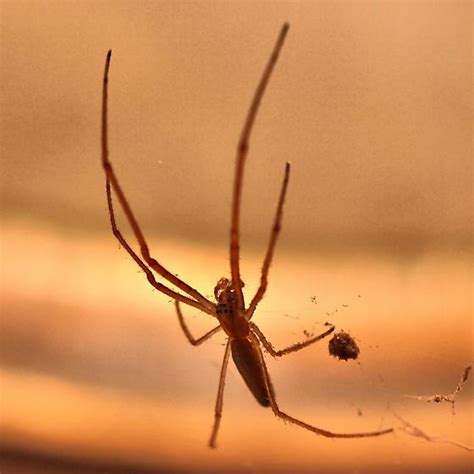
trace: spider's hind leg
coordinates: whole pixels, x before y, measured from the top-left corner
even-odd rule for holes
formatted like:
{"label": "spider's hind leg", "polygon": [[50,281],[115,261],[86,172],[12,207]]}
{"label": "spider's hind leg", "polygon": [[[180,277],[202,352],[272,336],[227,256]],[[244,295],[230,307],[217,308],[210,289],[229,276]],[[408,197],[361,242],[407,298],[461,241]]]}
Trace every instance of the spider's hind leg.
{"label": "spider's hind leg", "polygon": [[222,416],[223,404],[223,398],[225,383],[226,374],[230,352],[230,339],[226,342],[226,346],[222,364],[219,382],[218,391],[215,408],[215,412],[213,428],[209,442],[209,447],[216,448],[216,441],[219,429]]}
{"label": "spider's hind leg", "polygon": [[374,437],[388,434],[394,431],[392,428],[370,432],[350,433],[336,433],[316,427],[296,418],[293,417],[282,411],[277,404],[275,392],[271,381],[269,375],[258,340],[255,334],[251,333],[250,337],[251,337],[259,352],[264,374],[270,401],[270,405],[275,416],[305,429],[319,435],[330,438],[357,438]]}
{"label": "spider's hind leg", "polygon": [[178,300],[175,300],[175,305],[180,326],[183,332],[191,345],[196,346],[200,345],[206,341],[211,337],[218,332],[222,330],[221,324],[215,327],[215,328],[209,331],[202,336],[198,338],[194,338],[189,329],[184,319]]}

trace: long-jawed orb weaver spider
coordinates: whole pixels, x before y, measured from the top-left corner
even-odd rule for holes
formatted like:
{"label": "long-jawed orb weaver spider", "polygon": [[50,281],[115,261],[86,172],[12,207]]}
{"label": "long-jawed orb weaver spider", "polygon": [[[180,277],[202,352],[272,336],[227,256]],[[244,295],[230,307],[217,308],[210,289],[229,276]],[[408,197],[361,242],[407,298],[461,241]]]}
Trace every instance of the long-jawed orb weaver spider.
{"label": "long-jawed orb weaver spider", "polygon": [[[174,299],[179,323],[188,341],[195,346],[201,344],[223,329],[228,337],[222,363],[215,407],[215,416],[209,446],[215,448],[223,407],[223,395],[227,368],[230,354],[246,384],[258,402],[265,407],[270,407],[277,417],[320,435],[331,438],[361,438],[378,436],[393,432],[392,428],[370,432],[348,433],[336,433],[315,427],[285,413],[278,406],[275,393],[263,355],[261,345],[274,357],[280,357],[303,349],[331,334],[335,328],[332,324],[324,333],[280,350],[274,348],[255,323],[250,321],[267,288],[268,275],[281,225],[282,215],[290,174],[290,163],[286,162],[283,180],[268,246],[261,272],[260,286],[250,303],[246,308],[242,289],[244,285],[240,276],[239,252],[240,214],[243,178],[250,137],[259,106],[289,29],[286,22],[282,27],[275,45],[255,92],[244,123],[237,149],[232,202],[230,241],[230,259],[231,279],[221,277],[214,289],[216,304],[210,301],[198,291],[172,273],[151,256],[147,243],[117,178],[109,158],[108,141],[108,78],[111,56],[111,51],[107,53],[103,83],[102,112],[102,163],[106,177],[106,192],[109,215],[113,234],[145,274],[149,283],[159,291]],[[192,335],[183,319],[180,303],[194,307],[217,319],[220,324],[196,340]],[[140,248],[141,257],[132,249],[122,235],[116,224],[111,191],[112,187],[116,195]],[[152,270],[184,293],[180,293],[157,281]]]}

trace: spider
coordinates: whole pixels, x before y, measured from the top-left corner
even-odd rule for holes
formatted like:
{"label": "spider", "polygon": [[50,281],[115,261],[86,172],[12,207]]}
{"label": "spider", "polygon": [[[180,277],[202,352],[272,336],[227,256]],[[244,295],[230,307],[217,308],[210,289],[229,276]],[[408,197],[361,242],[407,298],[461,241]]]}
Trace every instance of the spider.
{"label": "spider", "polygon": [[[252,130],[261,101],[287,35],[289,24],[285,23],[282,27],[272,52],[256,89],[243,126],[237,148],[232,199],[230,238],[230,262],[231,278],[220,278],[213,291],[217,303],[212,302],[191,286],[167,269],[151,256],[147,243],[133,212],[120,185],[109,158],[108,139],[108,77],[112,51],[107,52],[103,82],[102,111],[102,163],[106,178],[106,195],[112,232],[122,246],[145,274],[148,281],[152,286],[174,300],[179,323],[188,341],[194,346],[200,345],[222,330],[228,335],[220,373],[213,426],[208,446],[215,448],[223,409],[223,398],[227,367],[230,354],[247,386],[260,405],[271,408],[274,414],[283,420],[320,435],[331,438],[357,438],[378,436],[393,432],[392,428],[369,432],[349,433],[336,433],[313,426],[282,411],[277,404],[275,392],[264,358],[261,345],[274,357],[280,357],[303,349],[333,333],[335,326],[328,324],[329,328],[321,334],[279,350],[275,349],[255,323],[251,321],[257,306],[266,292],[269,270],[280,231],[283,210],[290,174],[290,162],[286,163],[279,197],[268,246],[261,271],[260,286],[247,307],[244,301],[243,290],[244,285],[240,275],[240,249],[239,245],[241,200],[244,170]],[[219,323],[216,327],[197,339],[190,333],[183,316],[181,304],[191,306],[217,319]],[[112,198],[112,188],[118,200],[139,245],[141,257],[132,249],[117,227]],[[157,281],[152,270],[180,290],[181,293]]]}

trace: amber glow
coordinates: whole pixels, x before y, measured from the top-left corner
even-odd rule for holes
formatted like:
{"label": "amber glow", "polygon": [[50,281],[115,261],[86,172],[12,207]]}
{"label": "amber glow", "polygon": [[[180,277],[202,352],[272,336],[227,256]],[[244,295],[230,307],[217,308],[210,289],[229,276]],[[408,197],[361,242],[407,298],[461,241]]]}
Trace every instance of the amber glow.
{"label": "amber glow", "polygon": [[[463,473],[472,470],[472,452],[441,441],[433,443],[403,433],[396,413],[434,437],[472,447],[473,379],[469,379],[458,396],[454,415],[449,404],[426,403],[409,396],[452,393],[465,367],[472,363],[472,89],[472,5],[468,2],[209,2],[144,1],[49,2],[3,2],[1,6],[1,179],[2,193],[1,252],[0,471],[38,473],[176,471],[180,472]],[[332,431],[362,431],[395,427],[395,434],[378,439],[328,440],[281,422],[255,402],[231,362],[224,397],[224,414],[216,452],[207,447],[225,338],[218,334],[200,348],[190,347],[180,330],[171,300],[154,290],[110,233],[99,144],[101,79],[107,49],[115,52],[110,77],[110,153],[118,176],[156,259],[211,299],[216,280],[229,274],[228,238],[230,200],[236,142],[249,100],[282,22],[291,23],[290,33],[256,121],[246,172],[242,209],[241,267],[247,303],[255,292],[285,162],[290,159],[292,168],[281,234],[270,273],[268,290],[253,319],[275,346],[282,347],[323,331],[327,320],[354,336],[362,352],[358,361],[342,362],[329,356],[326,341],[277,361],[266,358],[282,410]],[[193,309],[183,308],[193,334],[200,335],[217,322]],[[132,243],[131,233],[121,215],[118,222]]]}
{"label": "amber glow", "polygon": [[[162,295],[152,292],[109,238],[64,241],[45,229],[34,229],[18,222],[4,228],[4,271],[11,277],[3,284],[3,353],[6,364],[2,370],[2,428],[7,445],[72,458],[152,466],[198,467],[217,466],[207,446],[224,337],[218,336],[201,349],[188,346],[178,326],[172,305]],[[297,253],[279,255],[272,277],[273,285],[255,320],[277,346],[305,337],[302,330],[319,331],[326,319],[355,334],[363,352],[359,363],[341,363],[328,356],[326,343],[277,362],[267,360],[281,401],[286,410],[333,430],[357,430],[398,425],[391,412],[403,415],[429,432],[467,444],[471,443],[472,388],[467,384],[456,405],[456,416],[452,416],[449,406],[437,406],[406,398],[410,395],[451,391],[470,356],[469,271],[462,259],[443,263],[442,255],[428,257],[411,269],[402,270],[396,262],[357,259],[308,265]],[[322,469],[331,469],[336,455],[338,468],[355,466],[366,469],[390,465],[402,468],[467,462],[468,454],[449,446],[438,446],[433,458],[431,445],[399,433],[385,439],[336,442],[321,439],[275,420],[270,411],[260,408],[251,397],[235,370],[231,370],[226,391],[224,419],[219,444],[218,466],[227,470],[236,462],[244,469],[249,464],[265,468],[306,468],[317,460]],[[225,261],[225,249],[213,253],[204,247],[159,242],[169,261],[187,263],[187,277],[201,287],[212,287],[212,277],[218,275],[219,261]],[[187,312],[196,334],[212,324],[206,316],[192,310]],[[251,254],[246,260],[249,275],[257,276],[258,256]],[[206,271],[198,271],[195,255],[208,255]],[[37,254],[21,254],[27,243],[44,250]],[[42,270],[22,277],[26,263]],[[325,282],[322,290],[312,293],[316,281]],[[63,275],[73,267],[75,278],[65,280]],[[268,447],[267,437],[278,447],[278,454]],[[246,459],[239,458],[239,447],[246,447]],[[396,314],[412,315],[397,319]]]}

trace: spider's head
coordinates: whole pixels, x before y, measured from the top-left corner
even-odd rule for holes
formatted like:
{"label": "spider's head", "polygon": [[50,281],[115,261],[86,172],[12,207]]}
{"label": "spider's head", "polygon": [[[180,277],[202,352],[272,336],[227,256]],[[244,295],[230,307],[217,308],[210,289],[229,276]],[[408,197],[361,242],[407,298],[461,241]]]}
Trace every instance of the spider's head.
{"label": "spider's head", "polygon": [[[217,283],[214,289],[214,293],[216,301],[219,302],[224,299],[229,299],[230,295],[234,293],[232,282],[230,279],[223,277]],[[245,286],[244,282],[240,279],[241,289]]]}

